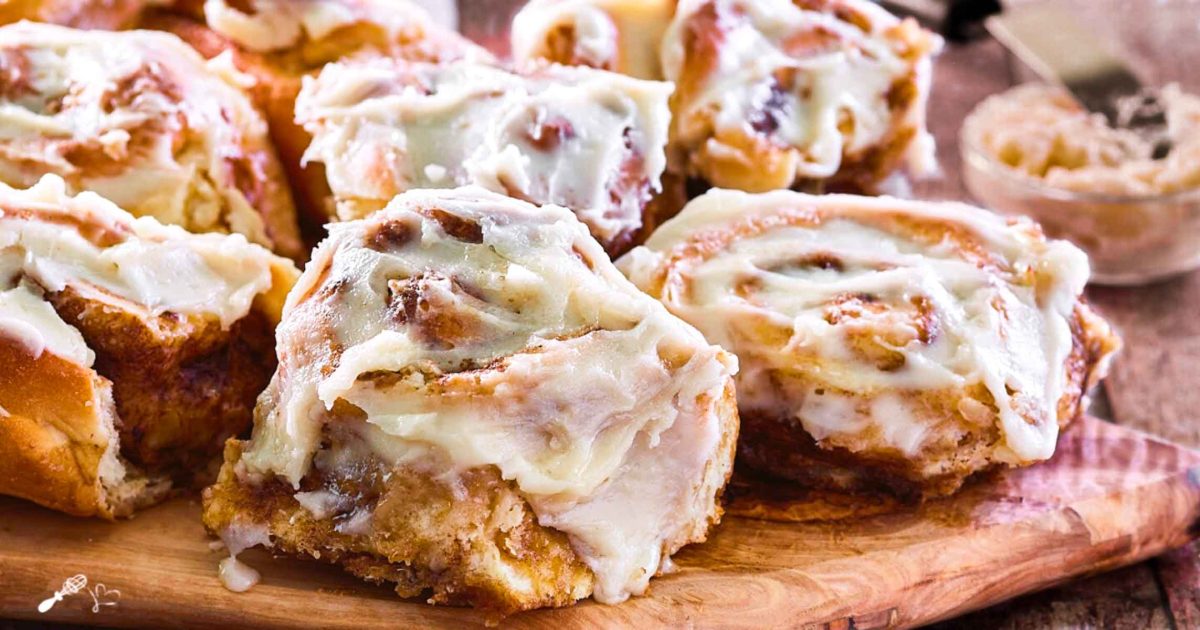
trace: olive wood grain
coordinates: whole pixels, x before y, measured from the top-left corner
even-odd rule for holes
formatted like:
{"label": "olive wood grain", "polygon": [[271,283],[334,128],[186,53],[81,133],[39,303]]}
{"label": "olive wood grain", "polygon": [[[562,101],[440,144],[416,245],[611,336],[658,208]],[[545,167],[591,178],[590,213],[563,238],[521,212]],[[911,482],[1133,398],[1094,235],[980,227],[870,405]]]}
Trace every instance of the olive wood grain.
{"label": "olive wood grain", "polygon": [[[627,626],[777,627],[813,624],[832,628],[909,626],[949,617],[1082,575],[1134,562],[1187,542],[1200,515],[1200,454],[1096,419],[1086,418],[1064,435],[1055,460],[1032,468],[1000,474],[974,484],[957,497],[910,510],[837,522],[799,523],[728,517],[707,543],[691,546],[677,556],[678,571],[654,581],[649,594],[614,607],[585,602],[573,608],[526,613],[504,619],[503,626],[554,629]],[[262,583],[242,595],[224,590],[217,577],[218,553],[200,527],[195,500],[177,500],[116,524],[67,517],[11,498],[0,503],[0,616],[51,621],[127,626],[371,628],[380,627],[464,627],[484,625],[490,619],[478,611],[432,606],[395,597],[389,590],[360,582],[316,561],[271,558],[263,551],[246,552],[242,558],[262,572]],[[41,616],[34,607],[77,572],[122,593],[118,605],[92,614],[90,596],[76,594]]]}

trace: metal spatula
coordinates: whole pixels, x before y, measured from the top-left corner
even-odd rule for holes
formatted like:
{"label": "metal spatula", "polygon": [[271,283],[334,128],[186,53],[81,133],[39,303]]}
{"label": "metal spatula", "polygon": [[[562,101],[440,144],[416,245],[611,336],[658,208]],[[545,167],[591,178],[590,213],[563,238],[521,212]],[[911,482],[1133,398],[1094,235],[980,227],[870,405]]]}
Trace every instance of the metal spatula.
{"label": "metal spatula", "polygon": [[1171,151],[1171,143],[1167,137],[1165,109],[1155,94],[1144,85],[1121,58],[1106,46],[1101,39],[1083,27],[1077,18],[1060,5],[1053,2],[1031,2],[1010,6],[1002,13],[989,17],[985,23],[987,30],[1045,81],[1063,85],[1087,110],[1104,115],[1111,126],[1133,130],[1153,142],[1155,159],[1166,156]]}

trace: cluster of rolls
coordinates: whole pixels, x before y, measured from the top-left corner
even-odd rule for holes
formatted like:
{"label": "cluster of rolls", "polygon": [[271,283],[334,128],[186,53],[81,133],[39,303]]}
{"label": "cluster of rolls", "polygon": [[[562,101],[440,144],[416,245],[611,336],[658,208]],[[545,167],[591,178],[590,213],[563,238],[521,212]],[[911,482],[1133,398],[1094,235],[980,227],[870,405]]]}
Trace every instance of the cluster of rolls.
{"label": "cluster of rolls", "polygon": [[1068,243],[1048,241],[1037,226],[963,205],[809,192],[872,191],[903,167],[920,174],[933,160],[923,114],[937,37],[862,0],[533,0],[513,21],[513,62],[504,62],[399,0],[131,0],[100,4],[46,0],[2,5],[0,33],[0,491],[78,516],[122,517],[177,493],[204,487],[204,523],[231,551],[219,570],[230,589],[247,589],[257,578],[235,555],[254,544],[340,564],[363,579],[391,582],[400,595],[511,612],[593,598],[611,604],[642,593],[682,546],[703,541],[722,516],[720,497],[735,463],[788,484],[917,500],[952,493],[977,472],[1047,460],[1119,343],[1080,297],[1089,274],[1087,257]]}

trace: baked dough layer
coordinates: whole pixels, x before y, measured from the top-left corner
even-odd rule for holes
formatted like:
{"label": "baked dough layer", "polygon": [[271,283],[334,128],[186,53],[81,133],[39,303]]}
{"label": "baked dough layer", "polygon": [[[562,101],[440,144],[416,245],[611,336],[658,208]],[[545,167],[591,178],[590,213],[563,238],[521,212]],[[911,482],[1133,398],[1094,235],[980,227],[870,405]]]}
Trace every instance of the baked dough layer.
{"label": "baked dough layer", "polygon": [[[455,488],[409,469],[394,469],[370,458],[356,467],[354,476],[339,475],[337,470],[315,470],[305,477],[299,492],[327,493],[330,486],[338,489],[338,500],[321,519],[295,499],[297,489],[277,478],[256,485],[240,484],[233,467],[225,467],[217,484],[205,492],[205,522],[210,530],[222,532],[227,539],[240,535],[239,529],[264,530],[270,533],[273,551],[311,557],[342,566],[349,572],[371,582],[390,583],[401,597],[426,597],[431,604],[470,605],[507,612],[539,606],[565,606],[589,595],[594,585],[593,573],[576,557],[563,533],[539,525],[532,510],[510,481],[504,481],[493,467],[462,473]],[[225,458],[237,462],[246,443],[230,441]],[[370,526],[354,527],[357,514],[370,514]],[[514,582],[525,582],[519,589]]]}
{"label": "baked dough layer", "polygon": [[660,51],[664,35],[676,8],[676,0],[531,0],[514,17],[510,31],[512,54],[517,63],[534,63],[541,60],[567,65],[580,65],[607,70],[647,80],[661,80],[665,77],[661,66]]}
{"label": "baked dough layer", "polygon": [[925,108],[931,76],[931,56],[941,47],[940,39],[909,19],[901,20],[867,0],[685,0],[680,3],[662,45],[662,65],[667,79],[677,83],[672,105],[674,157],[688,173],[721,187],[757,192],[817,184],[829,190],[869,192],[901,165],[918,175],[932,171],[934,143],[925,126]]}
{"label": "baked dough layer", "polygon": [[415,63],[394,59],[369,59],[328,65],[315,80],[307,82],[296,103],[296,119],[314,136],[305,158],[323,163],[342,218],[360,218],[384,206],[398,193],[412,189],[476,185],[526,201],[570,207],[611,254],[619,254],[644,237],[674,192],[664,192],[665,149],[670,117],[667,102],[672,86],[582,67],[540,66],[514,72],[475,62]]}
{"label": "baked dough layer", "polygon": [[20,496],[70,514],[118,518],[163,498],[171,488],[208,482],[224,440],[248,428],[255,399],[267,383],[274,365],[272,332],[281,312],[283,297],[298,273],[291,263],[245,241],[241,236],[193,235],[147,218],[137,219],[90,192],[70,197],[62,180],[49,176],[32,189],[21,191],[0,185],[0,493]]}
{"label": "baked dough layer", "polygon": [[303,256],[292,198],[264,121],[242,89],[248,78],[217,64],[207,64],[193,49],[169,34],[141,31],[110,32],[77,30],[45,24],[23,23],[0,28],[0,101],[0,182],[20,187],[32,186],[45,174],[55,174],[67,181],[72,191],[95,191],[137,216],[148,216],[198,232],[236,233],[295,260]]}
{"label": "baked dough layer", "polygon": [[889,491],[907,498],[951,493],[971,474],[998,466],[1022,466],[1051,457],[1059,431],[1080,413],[1086,391],[1103,376],[1120,341],[1080,297],[1088,276],[1087,258],[1064,241],[1047,241],[1032,221],[1006,219],[967,205],[836,195],[813,196],[785,191],[755,195],[732,191],[713,191],[698,198],[617,264],[635,283],[715,342],[739,355],[738,400],[745,427],[739,453],[745,464],[782,477],[837,490]]}
{"label": "baked dough layer", "polygon": [[277,148],[298,202],[306,236],[314,245],[322,233],[322,226],[337,216],[322,164],[302,160],[312,138],[295,120],[295,101],[304,76],[315,75],[325,64],[354,56],[381,56],[437,63],[466,57],[483,62],[494,61],[490,53],[452,31],[439,27],[422,8],[404,0],[252,0],[245,2],[210,0],[182,2],[168,10],[151,13],[142,23],[144,27],[168,31],[177,35],[209,59],[227,54],[235,67],[255,79],[248,91],[267,118],[273,142]]}
{"label": "baked dough layer", "polygon": [[[234,551],[271,537],[281,550],[326,553],[358,573],[396,581],[402,595],[429,589],[433,601],[479,605],[507,612],[569,603],[590,594],[609,604],[642,592],[680,546],[703,540],[722,514],[717,500],[730,472],[737,431],[732,358],[623,279],[585,228],[563,207],[533,205],[469,186],[454,190],[409,191],[366,219],[336,223],[292,293],[278,335],[279,370],[259,403],[252,440],[231,446],[220,482],[206,493],[205,523]],[[290,519],[304,508],[312,518]]]}

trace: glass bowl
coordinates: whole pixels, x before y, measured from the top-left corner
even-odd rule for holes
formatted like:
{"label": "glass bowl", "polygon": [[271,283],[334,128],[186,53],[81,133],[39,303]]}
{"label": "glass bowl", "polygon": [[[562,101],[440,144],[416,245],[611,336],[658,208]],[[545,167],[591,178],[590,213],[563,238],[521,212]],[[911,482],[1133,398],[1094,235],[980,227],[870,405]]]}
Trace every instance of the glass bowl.
{"label": "glass bowl", "polygon": [[[1091,256],[1094,283],[1122,285],[1141,284],[1200,268],[1200,188],[1159,195],[1117,195],[1094,192],[1078,192],[1052,187],[1001,164],[979,146],[971,129],[973,118],[969,116],[961,128],[959,141],[965,186],[980,204],[1002,213],[1028,216],[1040,222],[1048,235],[1073,241]],[[1200,0],[1157,0],[1151,4],[1124,0],[1038,0],[1058,4],[1124,60],[1145,85],[1159,88],[1175,82],[1187,93],[1200,95],[1200,73],[1194,72],[1194,61],[1200,54],[1200,39],[1196,33],[1200,20]],[[1019,82],[1034,80],[1036,75],[1010,55],[1010,74]]]}
{"label": "glass bowl", "polygon": [[1123,285],[1143,284],[1200,268],[1200,188],[1163,195],[1134,196],[1072,191],[1052,187],[1016,172],[979,148],[971,133],[972,120],[969,116],[962,129],[959,146],[962,153],[964,183],[972,195],[984,206],[1005,214],[1028,216],[1040,223],[1048,236],[1069,240],[1084,250],[1091,259],[1093,283]]}

